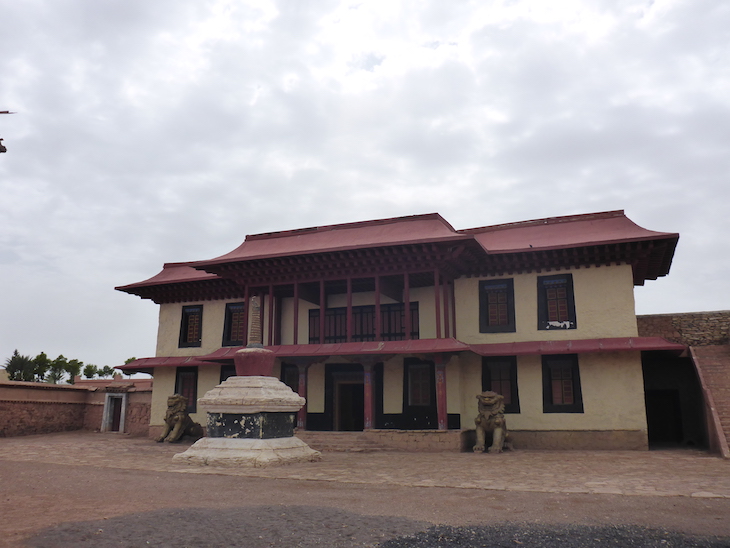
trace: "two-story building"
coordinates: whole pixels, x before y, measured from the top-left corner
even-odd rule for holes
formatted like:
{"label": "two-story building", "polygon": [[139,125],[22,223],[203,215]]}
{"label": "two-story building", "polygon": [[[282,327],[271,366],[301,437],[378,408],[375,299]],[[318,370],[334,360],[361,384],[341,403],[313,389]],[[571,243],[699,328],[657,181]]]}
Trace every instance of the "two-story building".
{"label": "two-story building", "polygon": [[151,435],[162,428],[166,397],[176,392],[188,396],[192,417],[204,425],[206,417],[196,409],[196,399],[234,373],[232,354],[250,341],[250,326],[260,323],[263,345],[276,354],[278,376],[308,400],[298,419],[299,430],[473,430],[477,393],[490,389],[505,395],[508,424],[518,447],[647,448],[647,428],[641,351],[680,352],[685,347],[658,337],[638,337],[633,287],[668,274],[679,234],[650,231],[635,225],[621,210],[456,230],[437,213],[253,235],[232,252],[211,260],[167,264],[151,279],[116,288],[160,304],[156,357],[139,359],[119,369],[154,374]]}

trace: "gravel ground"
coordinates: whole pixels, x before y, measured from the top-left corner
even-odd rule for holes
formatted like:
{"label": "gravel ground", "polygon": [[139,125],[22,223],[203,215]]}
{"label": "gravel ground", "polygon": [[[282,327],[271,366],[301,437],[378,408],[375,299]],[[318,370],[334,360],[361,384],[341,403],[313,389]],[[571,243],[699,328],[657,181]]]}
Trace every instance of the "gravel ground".
{"label": "gravel ground", "polygon": [[64,524],[45,529],[27,541],[26,546],[36,548],[72,548],[83,547],[106,548],[135,548],[149,546],[161,548],[365,548],[605,548],[659,547],[664,548],[718,548],[730,546],[730,537],[699,537],[633,526],[597,526],[518,524],[461,527],[431,526],[424,522],[398,517],[367,516],[325,507],[299,506],[290,507],[268,506],[218,510],[206,509],[165,510],[100,520]]}

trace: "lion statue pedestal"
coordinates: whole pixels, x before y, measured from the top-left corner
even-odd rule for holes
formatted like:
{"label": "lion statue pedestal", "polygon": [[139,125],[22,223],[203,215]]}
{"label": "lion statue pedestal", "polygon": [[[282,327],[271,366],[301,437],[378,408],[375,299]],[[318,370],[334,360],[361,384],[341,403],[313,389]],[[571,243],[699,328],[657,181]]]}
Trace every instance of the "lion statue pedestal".
{"label": "lion statue pedestal", "polygon": [[478,403],[478,415],[475,419],[476,429],[476,443],[472,450],[475,452],[484,452],[486,443],[486,432],[492,432],[493,438],[492,444],[487,451],[490,453],[501,453],[504,448],[513,450],[506,424],[506,420],[504,416],[504,397],[496,392],[486,391],[476,396]]}

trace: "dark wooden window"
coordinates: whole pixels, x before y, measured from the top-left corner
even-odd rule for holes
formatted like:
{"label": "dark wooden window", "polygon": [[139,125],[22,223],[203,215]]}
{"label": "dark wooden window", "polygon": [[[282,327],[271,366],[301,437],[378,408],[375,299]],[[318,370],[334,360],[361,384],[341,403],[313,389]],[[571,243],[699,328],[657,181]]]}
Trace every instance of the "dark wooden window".
{"label": "dark wooden window", "polygon": [[561,275],[538,277],[538,329],[542,330],[561,329],[577,329],[572,274],[561,274]]}
{"label": "dark wooden window", "polygon": [[225,364],[221,366],[220,373],[220,383],[224,382],[228,378],[236,375],[235,366],[234,364]]}
{"label": "dark wooden window", "polygon": [[431,394],[432,390],[431,379],[431,365],[426,363],[410,364],[408,367],[408,406],[431,406]]}
{"label": "dark wooden window", "polygon": [[482,357],[482,391],[492,391],[504,396],[505,406],[505,413],[520,413],[517,378],[517,365],[515,356],[495,357]]}
{"label": "dark wooden window", "polygon": [[186,409],[188,413],[195,413],[197,406],[197,391],[198,371],[198,367],[178,367],[176,371],[175,393],[187,397],[187,407]]}
{"label": "dark wooden window", "polygon": [[194,306],[183,306],[179,343],[179,347],[200,347],[202,338],[202,315],[203,309],[202,305],[196,305]]}
{"label": "dark wooden window", "polygon": [[485,333],[508,332],[515,332],[514,290],[512,279],[502,279],[498,280],[483,280],[479,282],[480,324],[480,332]]}
{"label": "dark wooden window", "polygon": [[245,307],[244,303],[228,303],[226,305],[224,331],[222,346],[242,346],[246,344],[246,333],[243,331],[246,325],[245,316]]}
{"label": "dark wooden window", "polygon": [[[382,338],[386,341],[399,340],[405,340],[405,305],[401,303],[381,305]],[[375,341],[375,305],[352,306],[353,342]],[[347,342],[347,307],[325,309],[325,333],[324,340],[325,344]],[[319,309],[309,309],[309,344],[316,344],[320,343]],[[410,306],[411,322],[411,339],[419,339],[419,323],[418,302],[411,302]]]}
{"label": "dark wooden window", "polygon": [[543,381],[543,412],[548,413],[583,413],[583,406],[577,355],[552,355],[542,357]]}
{"label": "dark wooden window", "polygon": [[280,380],[290,388],[297,394],[299,390],[299,370],[297,366],[293,364],[289,364],[283,363],[281,366],[280,376]]}

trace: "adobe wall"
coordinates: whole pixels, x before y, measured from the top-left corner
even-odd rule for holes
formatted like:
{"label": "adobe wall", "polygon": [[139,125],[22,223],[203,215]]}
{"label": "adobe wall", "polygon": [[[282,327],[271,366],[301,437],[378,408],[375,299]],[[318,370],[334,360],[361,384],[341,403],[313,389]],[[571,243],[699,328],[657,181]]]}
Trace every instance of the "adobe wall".
{"label": "adobe wall", "polygon": [[661,337],[673,342],[694,346],[721,345],[730,344],[730,310],[720,311],[650,315],[637,315],[637,320],[639,336],[646,337]]}
{"label": "adobe wall", "polygon": [[[57,385],[42,383],[8,381],[0,383],[0,438],[7,437],[77,430],[100,430],[102,423],[106,391],[99,389],[91,389],[69,385]],[[127,393],[128,401],[125,423],[125,433],[137,436],[148,436],[151,391],[139,391]]]}

